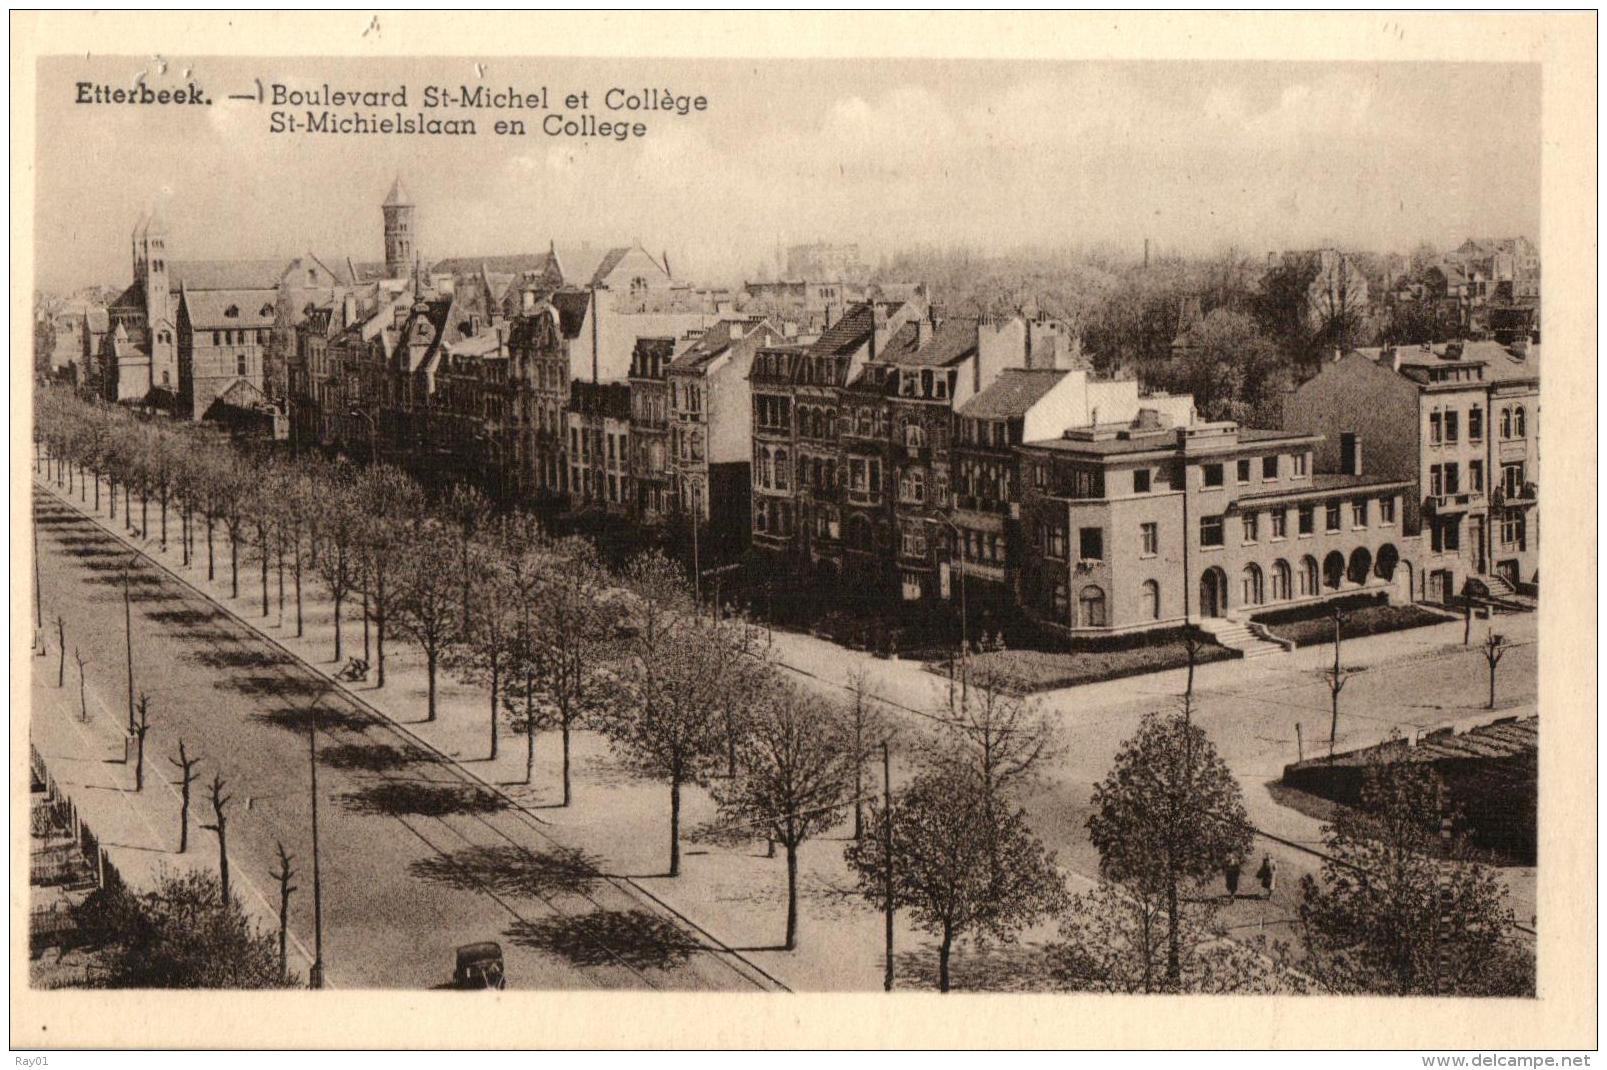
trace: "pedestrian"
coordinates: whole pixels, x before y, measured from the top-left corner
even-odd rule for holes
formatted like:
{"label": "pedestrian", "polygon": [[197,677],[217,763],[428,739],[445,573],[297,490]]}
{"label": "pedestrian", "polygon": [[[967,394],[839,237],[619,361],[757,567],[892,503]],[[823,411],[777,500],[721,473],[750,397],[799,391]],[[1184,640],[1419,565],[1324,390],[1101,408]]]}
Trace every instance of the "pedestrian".
{"label": "pedestrian", "polygon": [[1264,890],[1264,898],[1270,899],[1275,889],[1276,881],[1276,864],[1268,855],[1264,855],[1257,876]]}
{"label": "pedestrian", "polygon": [[1224,865],[1224,878],[1228,896],[1230,900],[1236,900],[1240,880],[1242,864],[1238,858],[1230,858]]}

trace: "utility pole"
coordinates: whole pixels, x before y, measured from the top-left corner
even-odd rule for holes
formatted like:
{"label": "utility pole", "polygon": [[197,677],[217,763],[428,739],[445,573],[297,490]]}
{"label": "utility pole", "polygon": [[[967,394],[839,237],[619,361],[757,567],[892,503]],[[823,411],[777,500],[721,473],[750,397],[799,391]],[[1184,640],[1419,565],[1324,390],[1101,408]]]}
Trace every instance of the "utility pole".
{"label": "utility pole", "polygon": [[309,973],[309,988],[322,989],[324,980],[324,966],[322,952],[321,886],[319,861],[317,763],[316,738],[316,705],[309,713],[309,735],[312,849],[314,916],[314,961]]}
{"label": "utility pole", "polygon": [[888,743],[884,739],[882,746],[884,781],[884,855],[885,877],[884,912],[885,928],[885,952],[884,991],[892,992],[894,985],[894,901],[892,855],[893,847],[892,824],[892,808],[890,782],[890,755]]}
{"label": "utility pole", "polygon": [[125,627],[127,676],[128,730],[131,735],[135,732],[135,701],[132,650],[130,575],[134,563],[138,557],[137,551],[125,566],[123,579],[125,610]]}

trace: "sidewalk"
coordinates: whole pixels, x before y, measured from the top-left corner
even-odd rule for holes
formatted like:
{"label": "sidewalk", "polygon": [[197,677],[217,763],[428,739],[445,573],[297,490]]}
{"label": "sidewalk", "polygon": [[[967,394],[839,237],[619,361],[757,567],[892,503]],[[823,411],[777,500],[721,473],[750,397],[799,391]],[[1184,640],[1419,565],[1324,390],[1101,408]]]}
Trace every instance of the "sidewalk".
{"label": "sidewalk", "polygon": [[[560,809],[558,737],[552,732],[537,738],[533,782],[525,785],[525,739],[502,730],[498,758],[489,760],[490,726],[487,694],[441,675],[438,720],[423,723],[426,688],[421,656],[395,639],[387,643],[387,687],[359,684],[350,691],[485,782],[491,783],[598,857],[605,872],[629,876],[635,884],[794,988],[809,990],[875,990],[881,983],[882,920],[875,906],[853,895],[838,837],[805,844],[800,856],[800,949],[791,953],[775,950],[785,925],[785,860],[765,857],[764,843],[721,845],[709,834],[719,817],[708,792],[693,787],[683,792],[683,876],[662,877],[668,854],[668,787],[636,778],[615,760],[604,740],[585,730],[574,736],[574,804]],[[230,599],[227,540],[217,539],[217,579],[207,582],[204,532],[197,531],[195,561],[187,569],[180,563],[177,516],[170,516],[170,548],[165,554],[152,544],[151,556],[240,619],[323,674],[334,672],[332,608],[310,576],[303,582],[305,637],[295,637],[293,594],[287,590],[286,619],[278,616],[276,575],[270,575],[270,615],[261,617],[260,572],[242,558],[239,599]],[[1183,689],[1184,669],[1048,692],[1041,699],[1090,739],[1087,753],[1100,758],[1137,725],[1139,707],[1172,700]],[[872,691],[920,711],[946,701],[948,684],[916,663],[877,659],[808,636],[777,632],[774,642],[787,666],[840,688],[854,664],[866,664]],[[1196,692],[1229,695],[1247,687],[1305,679],[1331,660],[1331,648],[1317,647],[1274,658],[1209,664],[1196,669]],[[1346,642],[1345,663],[1356,667],[1426,655],[1461,641],[1460,623]],[[1265,789],[1267,761],[1257,759],[1249,772],[1239,770],[1252,820],[1272,834],[1306,845],[1319,841],[1320,822],[1275,803]],[[346,603],[343,657],[361,656],[364,647],[356,602]],[[901,957],[915,948],[935,960],[935,940],[912,930],[901,915],[897,940]],[[1075,813],[1060,816],[1045,808],[1055,839],[1077,836],[1081,821]],[[1362,721],[1354,738],[1376,743],[1388,728]],[[1074,797],[1107,766],[1105,760],[1096,774],[1069,774]],[[1028,947],[1054,934],[1049,925],[1023,935]],[[115,526],[101,513],[96,522],[123,538],[122,504]],[[1088,878],[1068,873],[1072,891],[1092,885]],[[963,977],[967,951],[959,949],[954,964]],[[1293,888],[1299,872],[1285,869],[1285,887]],[[1353,745],[1352,731],[1344,732],[1343,746]]]}

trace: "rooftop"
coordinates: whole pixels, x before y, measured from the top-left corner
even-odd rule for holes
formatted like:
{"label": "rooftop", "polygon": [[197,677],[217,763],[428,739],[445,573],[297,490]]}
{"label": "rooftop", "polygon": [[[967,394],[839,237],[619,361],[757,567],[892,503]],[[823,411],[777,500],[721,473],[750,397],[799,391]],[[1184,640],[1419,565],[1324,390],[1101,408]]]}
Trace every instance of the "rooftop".
{"label": "rooftop", "polygon": [[1022,416],[1069,374],[1065,369],[1028,369],[1012,368],[1004,370],[995,382],[961,406],[957,413],[964,417],[979,419],[997,419]]}
{"label": "rooftop", "polygon": [[903,366],[949,366],[976,354],[978,344],[976,319],[950,318],[942,321],[932,328],[924,341],[920,338],[921,324],[908,322],[893,334],[882,351],[877,354],[877,359],[886,363]]}

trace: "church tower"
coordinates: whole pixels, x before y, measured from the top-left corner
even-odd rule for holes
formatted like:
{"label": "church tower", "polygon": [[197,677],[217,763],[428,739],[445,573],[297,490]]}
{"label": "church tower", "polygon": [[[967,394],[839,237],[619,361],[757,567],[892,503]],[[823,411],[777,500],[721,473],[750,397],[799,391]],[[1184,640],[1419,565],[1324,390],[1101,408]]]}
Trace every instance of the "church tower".
{"label": "church tower", "polygon": [[392,279],[406,278],[416,254],[415,207],[398,174],[383,205],[386,276]]}
{"label": "church tower", "polygon": [[173,390],[177,385],[176,317],[172,302],[169,267],[166,250],[167,227],[160,206],[150,216],[145,218],[136,232],[136,279],[142,285],[146,314],[147,341],[151,358],[150,385]]}

